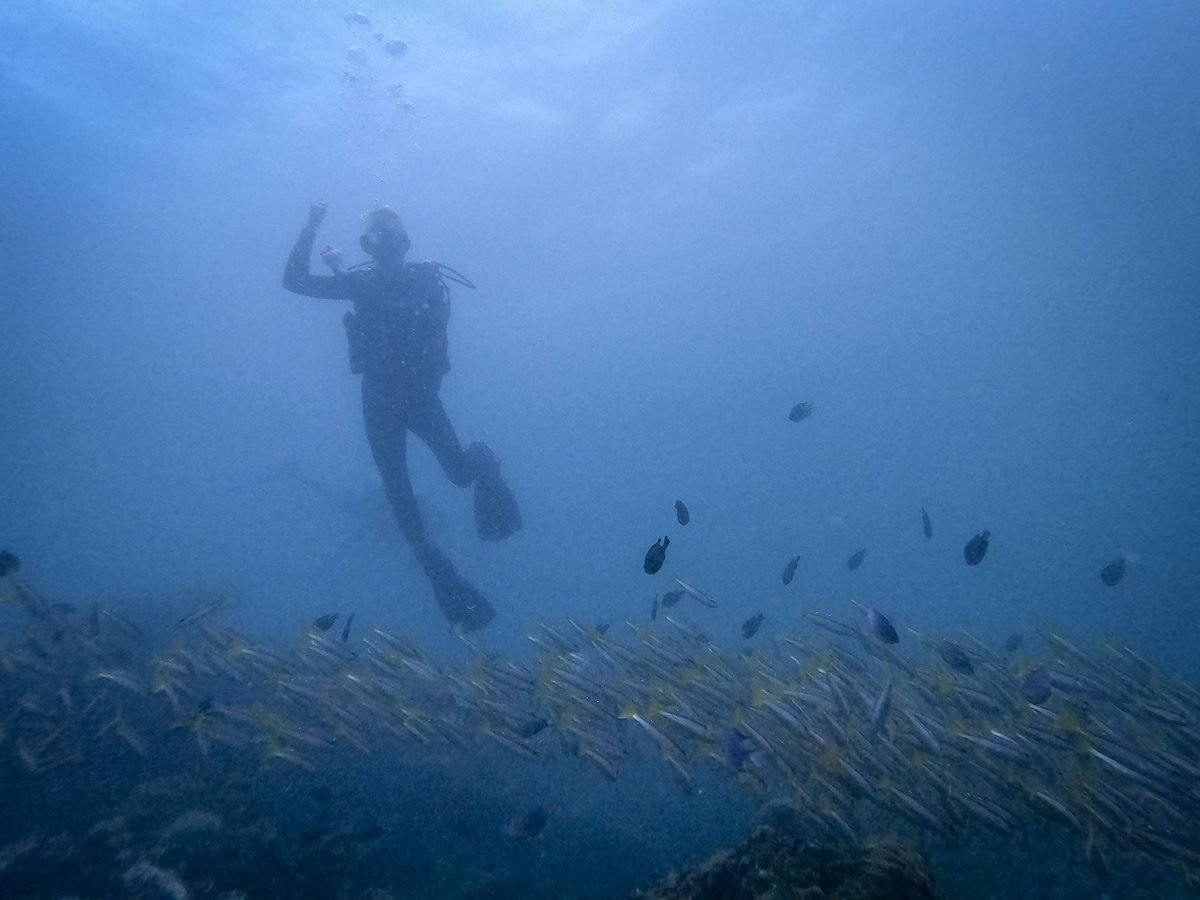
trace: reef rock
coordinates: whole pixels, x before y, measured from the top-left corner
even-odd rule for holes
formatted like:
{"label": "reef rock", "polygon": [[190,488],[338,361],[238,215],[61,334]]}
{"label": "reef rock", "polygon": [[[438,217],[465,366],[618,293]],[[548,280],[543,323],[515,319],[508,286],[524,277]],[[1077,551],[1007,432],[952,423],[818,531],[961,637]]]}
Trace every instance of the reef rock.
{"label": "reef rock", "polygon": [[657,885],[633,894],[639,900],[937,900],[933,882],[918,854],[895,844],[846,849],[807,844],[786,833],[763,825],[743,846],[721,852],[689,872],[671,877]]}

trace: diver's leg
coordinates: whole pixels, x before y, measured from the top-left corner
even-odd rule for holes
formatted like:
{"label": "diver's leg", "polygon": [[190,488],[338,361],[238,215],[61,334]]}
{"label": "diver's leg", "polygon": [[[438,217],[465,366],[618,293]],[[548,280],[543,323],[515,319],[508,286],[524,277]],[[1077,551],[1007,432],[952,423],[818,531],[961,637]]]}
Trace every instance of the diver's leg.
{"label": "diver's leg", "polygon": [[428,445],[451,482],[460,487],[465,487],[471,484],[492,458],[484,445],[472,444],[465,452],[446,413],[436,388],[422,392],[419,399],[412,404],[408,427]]}
{"label": "diver's leg", "polygon": [[472,443],[464,452],[436,391],[430,391],[413,407],[408,426],[428,444],[437,457],[450,480],[461,487],[474,483],[474,514],[477,532],[482,540],[504,540],[522,527],[522,519],[514,497],[501,476],[499,462],[489,447],[481,442]]}
{"label": "diver's leg", "polygon": [[415,544],[424,540],[424,530],[411,483],[407,466],[407,443],[408,413],[404,397],[393,388],[364,376],[362,383],[363,410],[364,422],[371,451],[383,481],[386,494],[395,517],[408,541]]}
{"label": "diver's leg", "polygon": [[495,616],[494,609],[478,589],[462,576],[446,556],[426,538],[407,469],[406,435],[414,416],[410,404],[411,399],[392,388],[363,379],[363,411],[368,439],[395,516],[430,583],[440,610],[456,631],[466,632],[482,628]]}

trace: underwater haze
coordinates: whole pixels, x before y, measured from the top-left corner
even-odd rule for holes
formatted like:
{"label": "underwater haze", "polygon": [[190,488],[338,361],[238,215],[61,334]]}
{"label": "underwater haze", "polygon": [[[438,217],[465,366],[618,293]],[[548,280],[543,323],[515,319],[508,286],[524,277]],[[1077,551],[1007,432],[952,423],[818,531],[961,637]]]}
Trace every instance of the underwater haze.
{"label": "underwater haze", "polygon": [[[10,1],[0,11],[0,240],[3,425],[0,429],[0,547],[20,556],[20,578],[85,614],[96,603],[138,623],[157,649],[203,594],[222,593],[221,625],[264,645],[289,646],[323,613],[403,636],[437,662],[469,672],[481,653],[537,671],[539,626],[646,626],[678,576],[717,600],[712,610],[685,597],[675,613],[733,656],[746,647],[771,658],[812,612],[850,620],[860,604],[887,612],[906,645],[965,631],[987,648],[1048,631],[1086,648],[1119,641],[1167,676],[1198,683],[1200,498],[1200,9],[1194,2],[809,2],[415,3],[349,7],[316,0],[190,3]],[[488,819],[455,818],[444,844],[416,842],[413,856],[446,846],[493,863],[454,879],[413,865],[413,896],[620,896],[745,836],[762,800],[714,770],[684,794],[649,743],[612,784],[583,763],[562,774],[494,747],[465,758],[382,747],[318,773],[353,796],[370,784],[423,809],[487,807]],[[284,264],[314,200],[330,209],[316,237],[358,264],[365,212],[385,203],[404,216],[415,260],[434,259],[467,275],[478,289],[451,284],[450,361],[441,396],[460,439],[490,444],[520,505],[525,527],[504,542],[476,536],[470,491],[453,486],[422,443],[409,441],[413,485],[431,537],[495,606],[496,618],[466,644],[451,633],[391,514],[363,429],[359,380],[348,368],[343,301],[306,299],[280,287]],[[1028,835],[958,860],[922,843],[949,897],[1133,895],[1061,876]],[[515,840],[502,827],[510,811],[545,804],[545,833]],[[4,762],[34,798],[63,770]],[[17,602],[0,603],[0,632],[11,647],[31,628]],[[0,822],[0,845],[82,824],[30,823]],[[1200,864],[1161,849],[1164,893]],[[171,770],[154,750],[115,769],[133,785],[142,766]],[[382,863],[362,861],[363,881],[402,894]],[[991,542],[979,565],[966,565],[963,546],[986,530]],[[662,571],[643,571],[647,548],[671,537]],[[1000,883],[1018,855],[1030,869],[1028,886]],[[762,631],[744,640],[741,623],[760,612]],[[1119,559],[1124,573],[1110,586],[1100,573]],[[798,555],[794,582],[779,574]]]}

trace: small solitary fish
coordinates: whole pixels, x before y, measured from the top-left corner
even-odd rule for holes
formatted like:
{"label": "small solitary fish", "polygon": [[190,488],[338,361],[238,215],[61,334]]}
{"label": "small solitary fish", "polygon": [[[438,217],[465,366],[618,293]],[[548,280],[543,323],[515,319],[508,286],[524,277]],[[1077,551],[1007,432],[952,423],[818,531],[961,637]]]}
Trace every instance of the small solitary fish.
{"label": "small solitary fish", "polygon": [[870,607],[867,611],[869,625],[873,634],[882,642],[888,644],[896,644],[900,641],[898,634],[889,619],[882,613]]}
{"label": "small solitary fish", "polygon": [[741,627],[743,638],[748,639],[752,638],[758,631],[763,623],[764,617],[763,613],[758,613],[746,620]]}
{"label": "small solitary fish", "polygon": [[931,520],[925,508],[922,506],[921,511],[922,524],[925,537],[928,539],[932,539],[932,529]]}
{"label": "small solitary fish", "polygon": [[655,621],[657,617],[657,614],[659,606],[659,599],[657,593],[653,599],[651,611],[650,615],[651,621]]}
{"label": "small solitary fish", "polygon": [[341,635],[342,642],[346,642],[348,641],[351,625],[354,619],[355,614],[351,611],[344,625]]}
{"label": "small solitary fish", "polygon": [[970,675],[974,674],[974,666],[969,656],[958,644],[948,640],[942,640],[937,647],[939,654],[951,669],[961,673]]}
{"label": "small solitary fish", "polygon": [[847,561],[848,570],[856,570],[864,561],[867,550],[863,548],[854,553]]}
{"label": "small solitary fish", "polygon": [[313,621],[313,625],[322,632],[327,632],[335,623],[339,617],[339,613],[331,613],[320,616]]}
{"label": "small solitary fish", "polygon": [[682,526],[686,526],[690,520],[690,515],[686,504],[681,500],[675,501],[675,510],[678,523]]}
{"label": "small solitary fish", "polygon": [[745,735],[733,727],[729,727],[725,731],[716,749],[720,759],[734,769],[739,770],[759,752],[757,746]]}
{"label": "small solitary fish", "polygon": [[1040,705],[1044,703],[1050,698],[1052,685],[1049,672],[1043,668],[1035,668],[1028,673],[1022,682],[1021,691],[1024,698],[1031,704]]}
{"label": "small solitary fish", "polygon": [[18,571],[20,567],[20,559],[10,551],[4,550],[0,552],[0,577],[3,577],[9,573]]}
{"label": "small solitary fish", "polygon": [[644,562],[644,571],[650,575],[656,574],[664,564],[666,556],[666,551],[670,542],[668,535],[664,537],[651,546],[647,551]]}
{"label": "small solitary fish", "polygon": [[516,841],[523,841],[531,839],[539,835],[545,828],[547,821],[547,812],[543,806],[539,805],[515,815],[506,825],[504,831],[507,837]]}
{"label": "small solitary fish", "polygon": [[540,717],[528,719],[514,728],[515,733],[520,737],[524,739],[532,738],[541,732],[550,724],[548,720]]}
{"label": "small solitary fish", "polygon": [[793,406],[789,413],[789,420],[793,422],[799,422],[811,415],[814,405],[810,402],[799,402]]}
{"label": "small solitary fish", "polygon": [[797,568],[800,556],[796,556],[788,562],[783,571],[782,576],[782,582],[785,586],[790,584],[794,578]]}
{"label": "small solitary fish", "polygon": [[678,603],[685,595],[685,591],[681,589],[677,589],[663,594],[660,605],[664,608],[668,608]]}
{"label": "small solitary fish", "polygon": [[1127,564],[1124,557],[1117,557],[1104,568],[1100,574],[1100,578],[1104,585],[1111,587],[1114,586],[1122,580],[1126,572]]}
{"label": "small solitary fish", "polygon": [[986,530],[978,534],[968,541],[963,550],[964,558],[967,565],[974,566],[979,564],[984,558],[988,550],[990,539],[990,532]]}

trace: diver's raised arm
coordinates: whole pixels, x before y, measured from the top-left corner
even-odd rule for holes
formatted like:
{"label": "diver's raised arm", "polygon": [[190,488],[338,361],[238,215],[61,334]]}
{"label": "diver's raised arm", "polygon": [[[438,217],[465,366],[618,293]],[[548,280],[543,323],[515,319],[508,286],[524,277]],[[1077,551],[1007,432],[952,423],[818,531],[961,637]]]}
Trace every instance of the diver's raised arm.
{"label": "diver's raised arm", "polygon": [[322,299],[350,299],[352,288],[346,279],[337,275],[321,276],[310,274],[309,263],[317,230],[326,213],[326,204],[317,200],[310,207],[306,224],[302,229],[288,257],[283,274],[282,285],[288,291],[310,297]]}
{"label": "diver's raised arm", "polygon": [[318,200],[312,202],[309,209],[308,218],[305,228],[312,231],[314,234],[322,222],[327,212],[327,206],[324,201]]}

